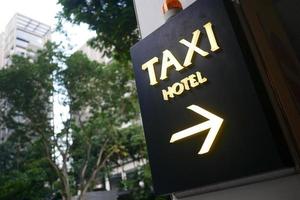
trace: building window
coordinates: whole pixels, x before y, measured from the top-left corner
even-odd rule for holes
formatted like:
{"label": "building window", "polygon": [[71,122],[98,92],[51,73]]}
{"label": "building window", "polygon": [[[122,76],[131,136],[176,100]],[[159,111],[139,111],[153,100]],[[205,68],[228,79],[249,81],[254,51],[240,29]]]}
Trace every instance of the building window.
{"label": "building window", "polygon": [[24,42],[29,43],[29,41],[25,39],[18,37],[16,37],[16,39]]}

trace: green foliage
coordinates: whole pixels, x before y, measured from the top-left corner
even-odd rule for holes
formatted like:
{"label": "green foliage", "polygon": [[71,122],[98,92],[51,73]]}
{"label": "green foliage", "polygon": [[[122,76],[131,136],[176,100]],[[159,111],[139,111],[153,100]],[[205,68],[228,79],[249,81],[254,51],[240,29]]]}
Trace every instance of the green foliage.
{"label": "green foliage", "polygon": [[138,38],[137,26],[135,17],[133,1],[131,0],[99,0],[95,1],[91,0],[59,0],[58,3],[63,6],[63,9],[59,16],[60,20],[65,19],[73,23],[79,24],[80,22],[88,24],[90,29],[96,31],[97,36],[90,41],[91,46],[104,51],[105,55],[112,56],[118,60],[129,60],[129,50],[131,46],[137,42]]}
{"label": "green foliage", "polygon": [[[115,165],[119,159],[139,159],[144,157],[145,153],[145,147],[141,127],[137,124],[139,117],[132,72],[128,66],[122,67],[123,63],[115,62],[105,65],[91,61],[81,52],[77,52],[70,57],[66,61],[67,68],[60,75],[68,92],[71,115],[71,124],[73,140],[71,151],[73,162],[74,174],[78,183],[83,180],[92,175],[95,164],[96,165],[99,152],[105,145],[104,154],[108,154],[112,149],[114,152],[108,160],[109,165]],[[87,168],[84,172],[83,168]]]}
{"label": "green foliage", "polygon": [[51,124],[51,120],[50,113],[52,113],[52,107],[50,99],[53,92],[53,81],[52,74],[58,67],[52,62],[56,54],[55,50],[56,46],[52,44],[48,43],[45,49],[38,52],[35,60],[19,56],[14,56],[10,67],[0,70],[0,98],[1,104],[0,123],[3,127],[7,127],[12,134],[6,142],[0,145],[0,199],[14,199],[18,200],[33,199],[42,199],[51,196],[53,192],[51,185],[57,177],[50,168],[45,156],[41,138],[45,136],[48,140],[53,134],[53,128]]}
{"label": "green foliage", "polygon": [[[53,173],[49,167],[47,160],[45,160],[41,154],[41,148],[38,141],[34,142],[34,144],[26,147],[27,148],[20,153],[17,149],[17,142],[11,141],[11,137],[6,143],[0,145],[1,153],[0,158],[1,162],[0,179],[0,200],[9,200],[13,199],[18,200],[33,200],[46,199],[52,197],[54,192],[53,188],[51,188],[52,183],[55,182],[56,177]],[[5,155],[5,158],[2,156]]]}
{"label": "green foliage", "polygon": [[122,182],[123,186],[122,187],[127,189],[131,193],[126,197],[122,198],[122,200],[166,200],[170,198],[166,197],[158,197],[154,195],[152,185],[152,181],[150,169],[149,165],[148,164],[143,166],[129,176],[128,179]]}
{"label": "green foliage", "polygon": [[[95,185],[113,168],[120,164],[119,160],[126,161],[144,159],[146,155],[145,144],[139,118],[139,107],[137,101],[135,85],[133,79],[133,73],[129,62],[123,62],[113,61],[106,65],[91,61],[79,51],[68,57],[64,56],[62,52],[57,50],[57,45],[47,44],[46,49],[39,52],[37,58],[32,61],[27,58],[15,56],[13,60],[13,65],[6,69],[0,71],[0,100],[5,104],[1,104],[0,123],[9,128],[13,133],[5,144],[0,145],[0,199],[14,199],[18,200],[45,199],[60,195],[67,200],[79,190],[84,193],[93,189]],[[66,92],[67,96],[64,103],[70,107],[70,119],[64,123],[65,127],[60,133],[54,133],[53,127],[51,123],[52,117],[52,95]],[[128,182],[126,187],[132,189],[134,196],[146,199],[153,199],[149,170],[142,168]],[[62,87],[56,91],[53,85],[53,80]],[[145,187],[135,187],[140,181],[144,181]],[[56,161],[60,158],[60,165]]]}
{"label": "green foliage", "polygon": [[5,111],[0,113],[0,122],[20,136],[23,136],[22,139],[29,139],[34,136],[41,130],[45,133],[53,133],[52,127],[50,123],[49,113],[52,113],[52,107],[50,103],[50,98],[53,92],[53,86],[52,73],[57,69],[57,65],[51,62],[54,56],[54,44],[47,44],[47,49],[38,52],[38,58],[32,62],[28,59],[20,56],[14,56],[13,58],[12,65],[8,68],[0,71],[0,99],[5,102],[6,106],[2,107]]}

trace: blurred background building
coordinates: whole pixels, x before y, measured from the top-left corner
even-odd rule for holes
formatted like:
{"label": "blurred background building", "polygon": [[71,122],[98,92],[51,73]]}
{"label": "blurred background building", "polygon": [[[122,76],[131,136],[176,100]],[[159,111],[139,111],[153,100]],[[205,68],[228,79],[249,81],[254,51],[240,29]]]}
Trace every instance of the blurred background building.
{"label": "blurred background building", "polygon": [[37,50],[42,48],[46,42],[50,39],[51,31],[51,27],[43,23],[25,16],[21,14],[17,13],[10,21],[6,27],[5,31],[1,34],[0,39],[0,48],[1,46],[0,55],[0,68],[11,65],[11,55],[22,55],[27,57],[34,58]]}
{"label": "blurred background building", "polygon": [[[20,55],[34,59],[36,55],[37,50],[43,48],[44,44],[50,39],[51,33],[51,28],[50,26],[38,21],[25,16],[21,14],[17,13],[13,17],[7,25],[4,32],[0,34],[0,70],[7,67],[11,64],[11,60],[13,55]],[[6,141],[9,136],[11,132],[8,128],[0,124],[0,144]],[[0,107],[4,109],[0,111],[4,113],[8,105],[5,99],[0,99]]]}
{"label": "blurred background building", "polygon": [[88,43],[85,43],[85,44],[81,46],[78,50],[79,51],[80,51],[86,55],[89,59],[93,61],[97,61],[97,62],[106,64],[110,62],[111,60],[111,59],[104,55],[104,53],[100,51],[89,46]]}

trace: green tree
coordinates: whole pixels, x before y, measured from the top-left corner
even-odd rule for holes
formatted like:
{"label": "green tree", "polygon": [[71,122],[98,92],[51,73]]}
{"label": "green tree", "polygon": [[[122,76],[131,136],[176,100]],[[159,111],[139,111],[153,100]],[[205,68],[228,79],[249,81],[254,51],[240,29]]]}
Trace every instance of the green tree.
{"label": "green tree", "polygon": [[[53,130],[49,113],[52,113],[52,108],[50,100],[53,91],[52,76],[57,67],[52,61],[54,45],[47,44],[47,50],[38,52],[38,57],[33,61],[27,58],[18,56],[14,56],[12,60],[12,64],[9,68],[0,70],[0,99],[1,103],[0,124],[9,129],[12,135],[7,142],[1,145],[0,163],[1,167],[0,186],[0,199],[38,199],[45,195],[50,194],[49,184],[50,187],[55,177],[49,170],[49,166],[46,157],[42,156],[41,149],[45,149],[43,143],[53,135]],[[51,146],[45,143],[48,149]],[[47,158],[51,161],[51,156]]]}
{"label": "green tree", "polygon": [[[128,67],[123,73],[132,75],[130,75],[131,80],[133,80],[131,66],[127,63],[130,59],[129,52],[130,47],[134,45],[138,41],[139,37],[135,15],[133,1],[131,0],[116,0],[112,1],[102,0],[96,1],[74,0],[59,0],[58,3],[63,6],[63,9],[59,16],[61,23],[63,19],[75,24],[84,23],[88,24],[90,29],[96,31],[97,36],[90,41],[91,46],[104,51],[105,55],[112,57],[119,61],[119,66],[112,70],[120,71],[120,67]],[[134,157],[143,155],[143,158],[146,158],[145,142],[143,137],[140,132],[140,128],[132,127],[127,130],[128,134],[124,134],[120,136],[128,148],[130,156]],[[135,90],[131,93],[135,95]],[[136,96],[132,94],[132,97],[136,98]],[[141,190],[145,190],[145,188],[140,188]],[[138,109],[134,110],[139,113]],[[142,177],[134,177],[138,179]]]}
{"label": "green tree", "polygon": [[53,173],[48,164],[47,160],[42,157],[41,152],[41,147],[38,142],[34,142],[29,146],[24,147],[24,149],[20,149],[20,143],[13,142],[16,138],[14,134],[13,137],[9,138],[8,141],[1,145],[0,146],[0,152],[1,150],[0,159],[1,164],[0,171],[0,200],[22,199],[31,200],[48,199],[52,198],[57,194],[52,186],[56,182],[56,177]]}
{"label": "green tree", "polygon": [[152,185],[152,181],[149,164],[146,164],[140,168],[135,171],[128,179],[122,182],[122,187],[127,189],[130,192],[126,196],[121,199],[123,200],[163,200],[170,199],[167,197],[163,197],[155,196],[153,190]]}
{"label": "green tree", "polygon": [[[145,160],[147,157],[146,146],[140,122],[139,109],[135,85],[130,64],[116,61],[106,65],[91,61],[82,52],[77,52],[66,60],[67,69],[62,72],[61,77],[68,92],[71,117],[73,140],[73,145],[71,148],[71,153],[73,160],[74,176],[78,186],[78,190],[82,191],[80,198],[84,196],[85,192],[92,189],[96,181],[97,176],[103,176],[106,172],[109,176],[110,169],[118,166],[127,161]],[[123,189],[130,190],[130,200],[142,200],[167,199],[160,197],[155,197],[153,193],[151,175],[149,165],[145,165],[137,169],[127,180],[123,182]],[[109,157],[105,166],[101,166],[98,171],[95,164],[102,150],[103,144],[111,147],[115,147],[116,152]],[[139,186],[142,182],[143,186]]]}
{"label": "green tree", "polygon": [[[56,75],[61,69],[60,65],[64,62],[65,58],[62,51],[58,50],[58,45],[47,43],[45,49],[38,51],[36,58],[32,59],[19,56],[14,56],[12,60],[12,65],[7,68],[0,71],[0,98],[2,102],[0,118],[1,124],[4,124],[11,132],[13,137],[20,138],[16,140],[11,140],[22,150],[35,151],[35,149],[30,149],[31,145],[38,143],[41,147],[42,152],[36,159],[46,160],[57,180],[54,187],[57,189],[64,200],[71,200],[73,185],[68,166],[70,158],[69,154],[71,138],[67,124],[65,129],[60,133],[54,133],[53,120],[53,94],[61,91],[56,91],[53,84],[56,79]],[[25,174],[21,174],[21,179],[17,179],[15,183],[23,183],[19,180],[26,180]],[[31,197],[27,195],[19,199],[26,199]],[[18,173],[23,171],[19,168],[17,168]],[[19,161],[14,164],[19,164]],[[20,155],[15,158],[18,159]]]}
{"label": "green tree", "polygon": [[[137,101],[132,72],[128,63],[112,62],[106,65],[91,61],[84,55],[78,52],[68,57],[55,45],[49,43],[44,50],[39,51],[36,59],[32,60],[23,57],[15,56],[11,66],[6,69],[0,70],[0,93],[1,105],[0,122],[11,130],[12,134],[6,143],[0,146],[0,164],[1,168],[0,185],[0,199],[18,199],[22,200],[29,199],[39,199],[53,196],[59,192],[62,199],[69,200],[76,191],[80,191],[79,200],[84,199],[85,193],[93,189],[98,180],[112,168],[118,165],[120,160],[137,160],[146,158],[145,144],[139,120],[139,109]],[[66,93],[65,104],[69,105],[71,117],[64,124],[64,128],[58,133],[54,133],[52,109],[52,103],[53,95],[58,93]],[[54,81],[61,86],[59,90],[52,85]]]}
{"label": "green tree", "polygon": [[138,34],[133,2],[132,0],[99,0],[95,1],[91,0],[59,0],[58,3],[63,6],[63,10],[59,15],[60,20],[65,19],[75,24],[84,23],[88,24],[90,29],[96,31],[97,36],[90,41],[91,46],[104,51],[105,55],[112,56],[118,60],[129,60],[129,48],[138,41]]}
{"label": "green tree", "polygon": [[[75,179],[82,198],[87,191],[92,189],[96,181],[100,174],[100,170],[113,165],[117,165],[117,160],[132,159],[142,159],[145,155],[145,146],[140,126],[137,124],[139,119],[134,84],[132,80],[132,72],[128,71],[128,67],[120,67],[121,63],[116,62],[106,65],[91,61],[81,52],[77,52],[66,60],[67,69],[60,73],[68,92],[71,117],[70,120],[73,138],[73,144],[71,148],[71,153],[73,161]],[[106,152],[105,162],[107,161],[106,165],[98,161],[104,152]]]}

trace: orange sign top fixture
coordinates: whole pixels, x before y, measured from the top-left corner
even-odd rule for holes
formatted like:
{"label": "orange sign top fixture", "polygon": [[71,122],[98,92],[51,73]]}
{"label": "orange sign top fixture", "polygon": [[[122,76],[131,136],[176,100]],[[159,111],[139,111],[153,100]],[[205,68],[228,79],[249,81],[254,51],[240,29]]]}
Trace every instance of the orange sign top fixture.
{"label": "orange sign top fixture", "polygon": [[182,9],[182,5],[180,1],[178,0],[164,0],[164,2],[162,8],[164,14],[168,11],[172,9],[180,9],[180,10]]}

